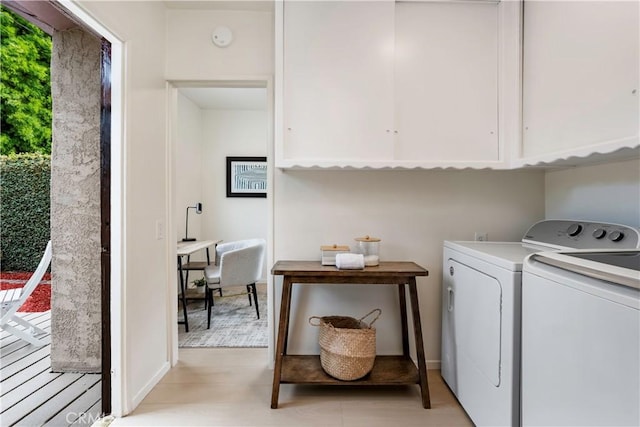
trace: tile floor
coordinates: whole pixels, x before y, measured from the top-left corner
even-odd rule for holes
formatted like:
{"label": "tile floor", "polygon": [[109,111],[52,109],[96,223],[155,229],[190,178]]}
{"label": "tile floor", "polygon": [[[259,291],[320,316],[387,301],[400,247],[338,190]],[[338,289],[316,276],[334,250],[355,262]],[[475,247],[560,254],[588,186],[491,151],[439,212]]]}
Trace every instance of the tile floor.
{"label": "tile floor", "polygon": [[115,420],[110,426],[341,426],[348,427],[365,426],[370,427],[385,426],[469,426],[473,425],[441,378],[438,371],[429,371],[429,381],[432,409],[426,410],[421,407],[419,390],[418,386],[378,388],[358,387],[324,387],[282,384],[280,390],[279,409],[269,409],[273,371],[267,367],[267,349],[180,348],[180,361],[152,391],[132,414]]}

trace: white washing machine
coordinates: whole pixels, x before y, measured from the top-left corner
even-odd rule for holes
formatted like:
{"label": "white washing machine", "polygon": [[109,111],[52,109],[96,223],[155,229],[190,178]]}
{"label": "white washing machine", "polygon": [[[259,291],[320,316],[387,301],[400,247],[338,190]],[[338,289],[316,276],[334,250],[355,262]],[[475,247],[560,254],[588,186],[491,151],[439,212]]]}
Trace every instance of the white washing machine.
{"label": "white washing machine", "polygon": [[640,249],[627,251],[578,251],[536,254],[526,259],[523,269],[521,396],[522,422],[525,426],[553,425],[560,426],[640,426]]}
{"label": "white washing machine", "polygon": [[442,304],[442,340],[441,375],[474,423],[481,426],[515,426],[520,424],[520,349],[522,264],[525,258],[534,253],[564,249],[617,248],[638,247],[638,236],[636,230],[619,225],[567,220],[545,220],[532,225],[520,242],[444,242]]}

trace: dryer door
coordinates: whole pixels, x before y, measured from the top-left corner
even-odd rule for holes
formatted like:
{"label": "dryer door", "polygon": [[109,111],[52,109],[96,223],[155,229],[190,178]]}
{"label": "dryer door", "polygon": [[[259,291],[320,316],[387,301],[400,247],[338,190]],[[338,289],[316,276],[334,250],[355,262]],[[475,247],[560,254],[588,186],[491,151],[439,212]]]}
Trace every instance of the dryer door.
{"label": "dryer door", "polygon": [[[495,277],[454,260],[449,260],[449,271],[452,275],[453,287],[453,321],[455,329],[458,367],[458,384],[462,393],[464,378],[476,378],[478,372],[496,387],[500,386],[502,305],[502,289],[500,283]],[[467,370],[475,372],[464,375]],[[476,386],[471,384],[472,390]]]}
{"label": "dryer door", "polygon": [[457,341],[454,319],[454,314],[453,310],[454,304],[454,280],[450,266],[450,252],[445,247],[444,254],[442,290],[442,311],[441,344],[441,375],[453,392],[457,395],[457,368],[456,339]]}

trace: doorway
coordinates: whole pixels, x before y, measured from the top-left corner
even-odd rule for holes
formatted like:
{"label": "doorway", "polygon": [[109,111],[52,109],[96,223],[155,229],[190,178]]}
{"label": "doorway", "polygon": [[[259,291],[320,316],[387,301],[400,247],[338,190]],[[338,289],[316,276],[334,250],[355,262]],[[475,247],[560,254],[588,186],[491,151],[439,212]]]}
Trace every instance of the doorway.
{"label": "doorway", "polygon": [[[120,222],[111,213],[111,70],[112,48],[110,41],[97,35],[111,36],[56,3],[14,1],[10,5],[31,22],[54,33],[56,61],[52,61],[52,81],[56,75],[54,94],[58,107],[54,115],[54,130],[58,148],[52,156],[56,161],[56,172],[52,178],[51,194],[52,200],[52,217],[56,216],[58,225],[50,235],[54,244],[54,262],[57,250],[65,261],[69,259],[73,261],[70,269],[65,262],[58,263],[57,277],[66,288],[58,287],[58,301],[52,301],[54,331],[59,332],[51,346],[51,368],[54,373],[62,373],[59,378],[71,371],[92,373],[100,371],[101,384],[91,386],[98,402],[86,412],[74,412],[69,406],[55,416],[69,422],[73,417],[86,418],[112,412],[111,399],[110,272],[111,224]],[[76,206],[83,217],[90,219],[81,224],[91,231],[69,245],[59,235],[71,236],[60,224],[71,222],[75,228],[82,229],[77,218],[68,218],[64,212]],[[71,143],[77,152],[81,150],[89,179],[81,172],[76,180],[68,180],[68,161]],[[66,279],[75,275],[84,277],[84,282],[78,283],[86,294],[101,294],[101,304],[98,309],[93,301],[78,300],[75,293],[67,293],[69,285],[76,282]],[[89,262],[90,275],[75,270],[73,264],[80,265],[77,254],[95,253],[98,264]],[[78,331],[87,332],[88,339],[81,333],[74,335],[64,324],[75,324]],[[80,204],[70,196],[70,186],[85,203]],[[60,305],[75,305],[77,316],[70,310],[60,311]],[[91,175],[98,164],[100,178],[97,184]],[[75,44],[74,59],[69,59],[69,44]],[[71,107],[77,94],[88,104],[76,103]],[[62,197],[66,205],[62,208],[56,204]],[[118,44],[115,49],[118,65],[120,48]],[[73,348],[73,357],[68,356],[68,347]],[[74,317],[75,322],[68,322],[65,317]],[[55,410],[56,403],[49,401],[49,405]],[[67,90],[69,81],[74,90]],[[64,71],[66,79],[58,78]],[[92,225],[97,216],[97,228]],[[83,121],[68,118],[82,117]],[[86,246],[96,250],[85,250]],[[74,340],[82,342],[76,346]],[[94,337],[98,342],[90,342]]]}
{"label": "doorway", "polygon": [[[227,242],[253,238],[262,238],[270,242],[271,233],[272,133],[273,112],[271,82],[268,77],[263,80],[246,80],[195,82],[172,82],[170,91],[171,119],[172,174],[171,197],[173,208],[173,235],[177,242],[185,232],[186,207],[202,202],[202,214],[188,217],[189,235],[199,239]],[[245,297],[227,298],[215,302],[212,311],[212,325],[218,320],[220,325],[239,328],[240,332],[229,329],[222,331],[215,327],[206,329],[206,313],[204,302],[197,299],[199,289],[191,282],[203,276],[201,271],[190,271],[187,296],[194,296],[189,305],[189,333],[180,325],[174,328],[172,350],[176,361],[178,347],[268,347],[272,341],[271,324],[272,311],[267,268],[271,251],[268,243],[262,281],[257,284],[259,297],[260,321]],[[267,159],[268,185],[267,198],[241,198],[227,197],[226,188],[227,157],[263,157]],[[234,316],[234,323],[223,321],[227,315],[244,316],[245,320]],[[174,304],[171,313],[178,312]],[[204,252],[199,256],[204,260]]]}
{"label": "doorway", "polygon": [[122,202],[123,159],[122,155],[123,141],[122,124],[123,110],[122,106],[123,66],[123,46],[122,42],[75,3],[61,0],[49,3],[52,12],[56,10],[77,25],[100,40],[98,44],[100,69],[99,78],[99,195],[99,234],[100,316],[98,328],[101,333],[101,404],[100,413],[121,415],[124,411],[122,376],[113,376],[113,371],[122,371],[122,361],[120,356],[122,339],[121,325],[122,311],[120,304],[111,305],[111,301],[119,301],[122,293],[122,275],[123,231]]}

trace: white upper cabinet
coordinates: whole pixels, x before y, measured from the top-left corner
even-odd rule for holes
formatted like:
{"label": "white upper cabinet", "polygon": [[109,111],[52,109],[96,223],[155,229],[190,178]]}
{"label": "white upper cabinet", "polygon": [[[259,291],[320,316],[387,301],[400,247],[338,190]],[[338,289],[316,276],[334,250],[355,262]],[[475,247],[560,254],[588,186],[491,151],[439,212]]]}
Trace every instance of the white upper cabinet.
{"label": "white upper cabinet", "polygon": [[284,133],[283,160],[318,164],[354,162],[372,162],[390,159],[393,153],[393,87],[394,3],[389,1],[369,2],[328,1],[324,2],[286,1],[284,6]]}
{"label": "white upper cabinet", "polygon": [[519,164],[533,164],[588,156],[593,153],[609,153],[624,147],[637,147],[639,143],[638,132],[640,125],[639,95],[640,57],[639,2],[632,1],[525,1],[524,8],[523,108],[523,142]]}
{"label": "white upper cabinet", "polygon": [[520,126],[519,105],[520,3],[516,1],[500,2],[483,1],[437,2],[349,1],[285,1],[276,4],[276,167],[289,167],[444,167],[508,168],[507,138],[517,138]]}
{"label": "white upper cabinet", "polygon": [[422,3],[400,3],[396,4],[395,75],[395,114],[396,121],[395,160],[406,161],[417,159],[431,163],[455,164],[462,162],[494,162],[500,160],[498,127],[498,4],[485,2],[467,3],[426,2]]}

